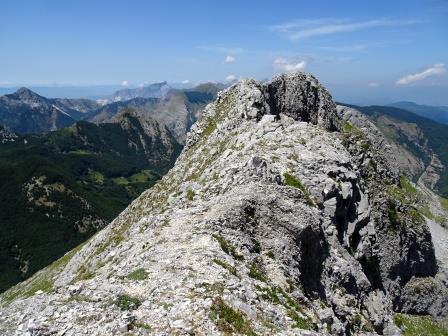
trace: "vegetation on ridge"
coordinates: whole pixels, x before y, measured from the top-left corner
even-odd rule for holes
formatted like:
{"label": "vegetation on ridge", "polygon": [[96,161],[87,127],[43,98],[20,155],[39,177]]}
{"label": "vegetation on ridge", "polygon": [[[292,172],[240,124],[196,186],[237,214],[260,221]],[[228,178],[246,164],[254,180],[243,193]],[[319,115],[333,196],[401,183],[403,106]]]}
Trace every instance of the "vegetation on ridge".
{"label": "vegetation on ridge", "polygon": [[167,140],[172,147],[167,149],[155,133],[152,137],[143,130],[140,121],[131,114],[122,114],[124,126],[119,123],[112,123],[97,125],[86,122],[79,122],[69,127],[44,135],[29,135],[0,146],[0,224],[0,293],[14,284],[27,278],[85,240],[115,217],[134,199],[141,193],[153,185],[172,165],[180,152],[181,147],[172,137]]}
{"label": "vegetation on ridge", "polygon": [[447,336],[448,334],[448,329],[440,324],[431,317],[429,316],[423,316],[400,314],[396,314],[394,317],[394,321],[397,326],[404,332],[404,336]]}

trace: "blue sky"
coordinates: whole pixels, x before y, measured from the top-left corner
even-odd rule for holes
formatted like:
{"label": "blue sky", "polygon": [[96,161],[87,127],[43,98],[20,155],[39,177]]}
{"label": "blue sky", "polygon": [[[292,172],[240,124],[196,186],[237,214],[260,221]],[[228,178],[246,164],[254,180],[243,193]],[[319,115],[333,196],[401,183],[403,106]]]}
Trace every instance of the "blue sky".
{"label": "blue sky", "polygon": [[194,83],[212,80],[219,81],[250,77],[260,79],[268,78],[276,73],[298,69],[313,73],[330,89],[337,100],[358,103],[384,103],[400,100],[411,100],[422,103],[448,105],[448,64],[448,0],[344,1],[202,1],[120,1],[2,0],[0,14],[0,86],[35,85],[94,85],[105,84],[134,86],[147,82],[161,81]]}

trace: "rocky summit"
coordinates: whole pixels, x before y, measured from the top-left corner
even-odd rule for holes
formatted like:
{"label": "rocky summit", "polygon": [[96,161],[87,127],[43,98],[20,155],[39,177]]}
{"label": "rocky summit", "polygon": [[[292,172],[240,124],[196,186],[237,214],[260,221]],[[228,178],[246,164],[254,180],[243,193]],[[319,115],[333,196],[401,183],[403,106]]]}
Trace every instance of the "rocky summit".
{"label": "rocky summit", "polygon": [[[327,90],[312,75],[293,73],[278,76],[263,84],[250,80],[240,82],[221,92],[214,103],[209,104],[188,135],[185,148],[173,168],[154,186],[139,197],[109,225],[89,240],[31,278],[1,295],[0,328],[2,335],[245,335],[401,335],[404,317],[396,313],[427,315],[442,320],[447,317],[448,305],[443,248],[434,249],[429,222],[443,235],[446,229],[420,209],[421,189],[399,175],[390,147],[375,126],[353,109],[336,106]],[[432,213],[443,214],[445,210],[435,201],[430,204]],[[438,200],[431,191],[426,190],[423,199]]]}

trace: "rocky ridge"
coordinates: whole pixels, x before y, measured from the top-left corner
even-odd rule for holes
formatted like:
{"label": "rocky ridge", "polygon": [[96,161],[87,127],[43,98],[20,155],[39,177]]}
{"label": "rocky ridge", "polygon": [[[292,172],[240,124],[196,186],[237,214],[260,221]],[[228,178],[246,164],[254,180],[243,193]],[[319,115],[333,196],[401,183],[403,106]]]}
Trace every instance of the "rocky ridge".
{"label": "rocky ridge", "polygon": [[[16,286],[1,296],[0,330],[6,335],[20,334],[43,335],[98,335],[128,333],[139,335],[215,335],[232,333],[250,335],[385,334],[398,336],[401,332],[392,319],[394,312],[429,314],[444,319],[447,314],[446,283],[439,270],[427,218],[420,213],[407,192],[408,183],[399,177],[391,150],[378,131],[354,110],[335,106],[328,91],[312,76],[304,73],[279,75],[264,85],[252,80],[240,82],[220,93],[215,103],[208,105],[200,121],[194,125],[187,138],[185,148],[175,165],[161,181],[138,198],[109,225],[87,242],[27,281]],[[423,300],[414,300],[417,292]]]}

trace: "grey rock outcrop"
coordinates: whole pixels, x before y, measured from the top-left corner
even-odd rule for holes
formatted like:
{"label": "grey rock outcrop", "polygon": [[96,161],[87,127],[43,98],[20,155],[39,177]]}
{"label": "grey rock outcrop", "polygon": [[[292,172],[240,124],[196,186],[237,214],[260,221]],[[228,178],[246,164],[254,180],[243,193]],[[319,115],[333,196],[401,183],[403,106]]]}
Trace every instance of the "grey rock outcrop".
{"label": "grey rock outcrop", "polygon": [[405,300],[408,289],[417,278],[433,279],[436,285],[424,287],[429,296],[444,294],[436,277],[438,271],[430,233],[422,217],[418,216],[402,191],[396,169],[387,154],[380,136],[371,125],[351,124],[354,112],[336,108],[328,92],[311,75],[297,73],[278,76],[264,85],[251,80],[236,84],[219,94],[216,102],[207,106],[200,121],[193,126],[187,138],[186,145],[175,166],[157,185],[145,192],[106,228],[81,247],[27,281],[6,292],[1,298],[0,328],[7,334],[30,332],[96,335],[134,333],[138,335],[202,334],[215,335],[230,333],[250,335],[352,335],[399,334],[400,330],[393,324],[392,314],[398,310],[443,316],[445,298],[436,305],[427,305]]}
{"label": "grey rock outcrop", "polygon": [[326,129],[330,131],[337,130],[340,126],[339,120],[336,116],[336,106],[329,92],[318,82],[316,78],[308,74],[302,73],[287,73],[275,77],[269,82],[265,84],[266,91],[268,96],[267,100],[271,109],[271,114],[283,114],[293,118],[295,120],[310,122],[314,124],[322,125]]}

